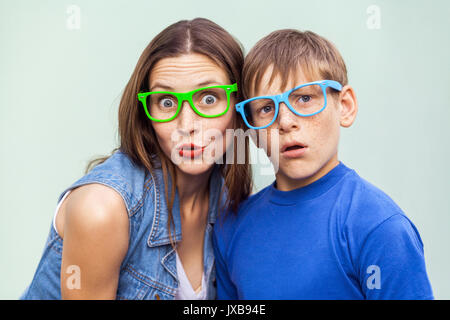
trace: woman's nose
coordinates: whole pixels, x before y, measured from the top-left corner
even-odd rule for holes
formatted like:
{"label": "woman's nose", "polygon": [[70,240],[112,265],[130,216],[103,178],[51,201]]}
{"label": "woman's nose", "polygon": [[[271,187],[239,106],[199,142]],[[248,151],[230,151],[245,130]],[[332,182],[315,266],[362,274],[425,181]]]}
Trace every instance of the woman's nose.
{"label": "woman's nose", "polygon": [[181,107],[180,113],[178,115],[176,119],[178,120],[178,125],[177,127],[178,131],[184,135],[191,135],[197,131],[199,126],[198,122],[201,121],[200,116],[196,114],[194,110],[191,107],[188,101],[184,101]]}

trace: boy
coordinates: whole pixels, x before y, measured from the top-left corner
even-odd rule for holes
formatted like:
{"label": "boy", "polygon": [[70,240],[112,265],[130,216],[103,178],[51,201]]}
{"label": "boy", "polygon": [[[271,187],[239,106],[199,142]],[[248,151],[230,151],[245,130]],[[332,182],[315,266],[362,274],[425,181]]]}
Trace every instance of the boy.
{"label": "boy", "polygon": [[275,182],[244,202],[237,213],[224,214],[215,225],[213,240],[215,247],[218,299],[434,299],[426,271],[422,241],[416,228],[397,205],[385,194],[337,159],[340,126],[351,127],[357,112],[357,103],[354,91],[348,84],[345,63],[336,48],[328,41],[315,33],[292,30],[278,30],[259,41],[246,57],[243,72],[243,90],[246,100],[235,106],[249,128],[266,131],[262,138],[267,152],[273,143],[279,143],[279,160]]}

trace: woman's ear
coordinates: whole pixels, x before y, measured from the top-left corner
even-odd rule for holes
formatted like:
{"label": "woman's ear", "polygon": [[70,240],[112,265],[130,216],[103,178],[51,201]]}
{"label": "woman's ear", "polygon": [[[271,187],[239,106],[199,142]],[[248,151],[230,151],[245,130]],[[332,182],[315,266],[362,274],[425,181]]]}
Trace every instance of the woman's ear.
{"label": "woman's ear", "polygon": [[343,127],[350,127],[353,123],[356,117],[358,109],[358,105],[355,93],[352,87],[348,85],[343,87],[339,96],[340,108],[340,125]]}

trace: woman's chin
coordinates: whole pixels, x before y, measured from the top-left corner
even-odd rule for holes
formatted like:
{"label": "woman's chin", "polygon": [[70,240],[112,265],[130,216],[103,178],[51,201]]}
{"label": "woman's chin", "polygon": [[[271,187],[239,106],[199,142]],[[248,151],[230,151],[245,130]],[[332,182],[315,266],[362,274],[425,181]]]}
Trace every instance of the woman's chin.
{"label": "woman's chin", "polygon": [[212,163],[205,161],[201,159],[187,159],[176,165],[178,169],[179,170],[185,174],[194,176],[203,174],[207,172],[213,167],[214,163]]}

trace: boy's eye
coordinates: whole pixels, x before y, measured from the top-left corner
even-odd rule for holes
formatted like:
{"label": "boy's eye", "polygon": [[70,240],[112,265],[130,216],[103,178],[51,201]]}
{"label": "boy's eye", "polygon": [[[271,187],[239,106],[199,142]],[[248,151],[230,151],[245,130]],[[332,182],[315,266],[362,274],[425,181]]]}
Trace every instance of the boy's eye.
{"label": "boy's eye", "polygon": [[264,114],[270,113],[272,111],[273,107],[274,106],[268,105],[261,107],[259,111]]}
{"label": "boy's eye", "polygon": [[263,112],[269,113],[267,112],[270,112],[272,110],[272,106],[265,106],[262,108]]}
{"label": "boy's eye", "polygon": [[311,101],[312,97],[307,95],[302,95],[301,97],[300,95],[299,101],[302,102],[306,103],[310,101]]}

